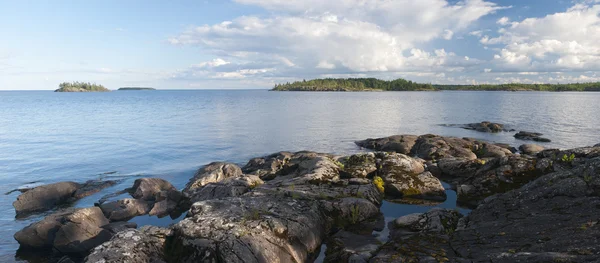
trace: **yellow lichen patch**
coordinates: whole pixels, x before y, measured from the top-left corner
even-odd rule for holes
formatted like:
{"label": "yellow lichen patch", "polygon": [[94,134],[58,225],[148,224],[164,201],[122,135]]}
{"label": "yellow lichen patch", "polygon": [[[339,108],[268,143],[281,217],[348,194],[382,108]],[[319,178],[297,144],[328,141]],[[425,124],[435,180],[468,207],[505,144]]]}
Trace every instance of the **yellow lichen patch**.
{"label": "yellow lichen patch", "polygon": [[378,176],[375,176],[373,179],[373,183],[379,191],[380,193],[384,193],[385,189],[384,186],[384,182],[382,178]]}

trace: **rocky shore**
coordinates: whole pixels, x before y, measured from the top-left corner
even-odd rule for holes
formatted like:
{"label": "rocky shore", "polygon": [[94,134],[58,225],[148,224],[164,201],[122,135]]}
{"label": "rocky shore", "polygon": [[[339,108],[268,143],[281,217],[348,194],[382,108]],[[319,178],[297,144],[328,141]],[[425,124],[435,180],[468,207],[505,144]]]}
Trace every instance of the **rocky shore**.
{"label": "rocky shore", "polygon": [[[245,166],[218,161],[201,167],[181,191],[161,178],[140,178],[130,187],[99,200],[95,207],[56,209],[115,182],[59,183],[37,187],[22,193],[14,204],[18,216],[52,210],[57,211],[19,231],[14,236],[24,250],[50,249],[58,262],[313,262],[326,244],[325,262],[599,262],[600,258],[600,145],[567,150],[549,149],[530,144],[517,148],[468,138],[428,135],[402,135],[358,141],[356,145],[375,151],[346,156],[309,152],[281,152],[249,160]],[[411,214],[388,223],[389,236],[384,243],[371,234],[385,228],[384,216],[380,210],[383,200],[411,203],[442,203],[447,197],[441,181],[448,182],[457,193],[458,203],[473,208],[471,214],[463,215],[454,210],[435,208],[426,213]],[[126,221],[141,215],[177,218],[184,213],[186,218],[168,227],[138,226]],[[131,197],[116,200],[112,199],[123,194]]]}

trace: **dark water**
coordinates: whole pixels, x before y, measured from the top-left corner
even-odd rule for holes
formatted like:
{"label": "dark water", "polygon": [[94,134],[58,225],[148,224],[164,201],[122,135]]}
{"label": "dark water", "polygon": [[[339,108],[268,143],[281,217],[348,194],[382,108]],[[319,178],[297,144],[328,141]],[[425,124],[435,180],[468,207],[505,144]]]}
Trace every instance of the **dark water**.
{"label": "dark water", "polygon": [[[540,131],[554,141],[545,146],[562,148],[592,145],[600,142],[600,93],[468,92],[295,93],[259,91],[126,91],[106,93],[70,93],[3,91],[0,95],[0,192],[4,193],[27,184],[43,184],[67,180],[82,182],[90,179],[107,178],[126,179],[121,184],[79,201],[75,206],[81,207],[90,206],[102,195],[130,186],[133,180],[139,176],[153,176],[167,179],[177,187],[182,188],[198,167],[212,161],[228,161],[244,163],[250,158],[282,150],[308,150],[345,154],[361,151],[352,142],[356,140],[398,134],[418,134],[433,133],[451,136],[472,137],[511,144],[517,146],[523,143],[512,138],[512,133],[486,134],[454,128],[443,127],[438,124],[460,124],[486,120],[504,123],[518,130]],[[0,197],[0,262],[16,261],[15,252],[18,246],[11,236],[18,230],[30,223],[39,220],[41,216],[15,221],[12,204],[18,193]],[[410,213],[425,211],[430,207],[394,205],[387,203],[382,208],[389,219]],[[134,220],[141,224],[169,225],[172,220],[141,217]],[[455,207],[451,202],[443,206]]]}

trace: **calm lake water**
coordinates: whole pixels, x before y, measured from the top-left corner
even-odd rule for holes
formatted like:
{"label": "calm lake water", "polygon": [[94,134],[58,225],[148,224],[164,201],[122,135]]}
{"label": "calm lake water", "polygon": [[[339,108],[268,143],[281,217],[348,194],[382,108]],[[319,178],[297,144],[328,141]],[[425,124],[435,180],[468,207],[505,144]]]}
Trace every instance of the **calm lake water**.
{"label": "calm lake water", "polygon": [[[45,91],[0,91],[0,193],[21,187],[69,180],[79,182],[101,178],[125,179],[123,183],[73,204],[78,207],[91,206],[101,195],[128,187],[140,176],[165,178],[181,189],[198,167],[213,161],[229,161],[243,164],[250,158],[284,150],[290,151],[309,150],[342,154],[362,151],[352,141],[398,134],[422,134],[431,133],[449,136],[473,137],[517,146],[525,142],[513,139],[513,133],[488,134],[443,126],[439,124],[461,124],[487,120],[506,124],[513,129],[541,132],[554,141],[545,147],[568,148],[600,144],[600,93],[484,92],[384,92],[358,93],[320,93],[255,91],[125,91],[106,93],[56,93]],[[18,192],[0,197],[0,263],[24,260],[27,256],[15,256],[18,245],[11,235],[25,226],[40,219],[43,215],[16,221],[12,204]],[[410,213],[427,211],[429,207],[386,204],[382,208],[388,218],[392,219]],[[169,225],[173,220],[142,217],[132,220],[142,224]],[[442,206],[454,207],[452,198]]]}

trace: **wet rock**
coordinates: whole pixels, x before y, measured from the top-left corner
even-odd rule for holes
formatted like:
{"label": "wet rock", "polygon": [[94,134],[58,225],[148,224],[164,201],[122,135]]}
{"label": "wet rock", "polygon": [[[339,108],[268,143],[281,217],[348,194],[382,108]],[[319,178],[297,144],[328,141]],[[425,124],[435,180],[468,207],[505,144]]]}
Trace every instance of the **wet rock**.
{"label": "wet rock", "polygon": [[382,245],[380,241],[371,235],[360,235],[346,231],[340,231],[331,237],[332,241],[328,243],[326,255],[324,262],[368,262],[370,258],[374,255],[381,245]]}
{"label": "wet rock", "polygon": [[478,159],[473,160],[452,158],[446,158],[438,161],[437,165],[441,172],[441,177],[450,182],[459,182],[465,178],[473,176],[486,162],[486,160]]}
{"label": "wet rock", "polygon": [[435,208],[425,213],[417,213],[401,217],[392,222],[390,229],[392,237],[400,237],[406,235],[414,234],[416,232],[436,232],[446,234],[451,233],[455,230],[462,215],[455,210],[439,208]]}
{"label": "wet rock", "polygon": [[70,202],[72,195],[76,192],[79,187],[79,184],[72,182],[60,182],[57,183],[39,186],[32,189],[18,196],[16,201],[12,203],[16,211],[16,217],[22,217],[35,212],[46,211],[52,209],[58,205]]}
{"label": "wet rock", "polygon": [[540,137],[544,135],[540,133],[531,132],[521,131],[514,135],[515,138],[522,140],[531,140],[541,142],[551,142],[551,140],[546,138]]}
{"label": "wet rock", "polygon": [[103,226],[101,227],[111,233],[113,235],[123,231],[131,229],[136,229],[138,225],[134,222],[114,222]]}
{"label": "wet rock", "polygon": [[115,185],[119,182],[115,181],[111,181],[113,180],[106,181],[90,180],[80,186],[77,190],[73,195],[73,198],[78,199],[80,199],[94,194],[99,192],[104,189]]}
{"label": "wet rock", "polygon": [[534,144],[524,144],[520,146],[519,149],[523,154],[530,155],[535,155],[540,152],[544,150],[544,148],[545,147]]}
{"label": "wet rock", "polygon": [[457,227],[461,215],[457,212],[453,210],[441,209],[433,209],[426,213],[413,214],[402,217],[390,223],[390,240],[378,250],[376,254],[369,262],[472,262],[462,258],[454,252],[453,247],[450,242],[450,237]]}
{"label": "wet rock", "polygon": [[134,199],[128,198],[120,200],[102,204],[100,208],[105,216],[111,221],[126,221],[131,219],[134,217],[147,214],[152,210],[152,203],[139,199]]}
{"label": "wet rock", "polygon": [[292,156],[292,153],[286,152],[279,152],[268,156],[256,158],[251,159],[242,169],[243,173],[257,176],[264,180],[270,180],[276,177],[279,172],[285,168]]}
{"label": "wet rock", "polygon": [[192,189],[186,192],[186,196],[189,200],[190,205],[195,202],[200,201],[219,198],[240,196],[249,191],[265,183],[258,176],[252,175],[244,175],[242,176],[230,177],[216,183],[210,183],[201,188]]}
{"label": "wet rock", "polygon": [[476,205],[482,200],[487,197],[497,193],[503,193],[518,188],[542,175],[546,174],[553,171],[553,162],[539,161],[537,159],[525,156],[514,155],[512,156],[492,159],[487,161],[474,175],[464,180],[458,180],[457,194],[458,201],[463,204],[472,205]]}
{"label": "wet rock", "polygon": [[160,201],[168,199],[178,202],[181,195],[180,193],[172,184],[165,180],[158,178],[141,178],[136,180],[135,181],[133,187],[129,191],[132,197],[136,199],[140,199],[145,201],[154,202]]}
{"label": "wet rock", "polygon": [[518,259],[522,262],[595,262],[600,260],[600,241],[597,237],[600,233],[600,227],[597,210],[600,205],[600,158],[594,158],[572,169],[555,172],[542,176],[518,189],[486,199],[479,207],[471,212],[460,224],[452,238],[452,246],[456,252],[475,262],[514,262]]}
{"label": "wet rock", "polygon": [[334,226],[340,228],[349,225],[354,225],[370,219],[376,218],[380,213],[379,208],[371,202],[363,198],[351,197],[347,197],[329,201],[322,201],[322,206],[327,216],[333,220]]}
{"label": "wet rock", "polygon": [[377,169],[376,157],[374,153],[366,153],[364,154],[359,154],[348,156],[350,157],[340,159],[340,161],[343,165],[343,170],[342,175],[347,178],[362,178],[371,177]]}
{"label": "wet rock", "polygon": [[23,192],[13,204],[16,211],[16,217],[18,218],[26,216],[36,212],[41,212],[53,209],[57,206],[74,202],[82,198],[98,192],[105,188],[115,185],[117,181],[108,181],[90,180],[83,184],[79,184],[74,182],[62,182],[39,186]]}
{"label": "wet rock", "polygon": [[507,131],[509,130],[505,129],[503,124],[489,122],[487,121],[483,121],[485,122],[478,123],[474,123],[462,125],[462,128],[470,130],[475,130],[475,131],[491,133],[496,133],[500,132]]}
{"label": "wet rock", "polygon": [[424,172],[424,166],[416,160],[405,155],[393,153],[395,154],[386,154],[383,158],[381,168],[378,173],[382,178],[385,183],[385,193],[391,197],[400,198],[409,198],[433,200],[438,201],[442,201],[446,199],[445,191],[440,181],[429,172]]}
{"label": "wet rock", "polygon": [[98,207],[93,208],[71,209],[61,212],[49,215],[40,221],[32,224],[17,232],[14,237],[22,247],[34,249],[47,248],[52,247],[56,250],[62,253],[85,253],[94,247],[110,239],[111,233],[101,227],[109,223]]}
{"label": "wet rock", "polygon": [[424,135],[419,137],[411,152],[417,156],[426,160],[439,160],[445,158],[454,158],[477,159],[477,155],[471,151],[476,141],[461,138],[451,137],[443,137],[435,135]]}
{"label": "wet rock", "polygon": [[391,152],[395,152],[403,154],[410,154],[411,150],[415,144],[418,136],[412,135],[396,135],[388,137],[375,139],[370,139],[354,142],[361,147],[378,151]]}
{"label": "wet rock", "polygon": [[315,257],[314,252],[318,251],[325,233],[326,221],[321,212],[318,203],[307,200],[290,198],[283,195],[275,197],[273,193],[253,191],[241,197],[234,197],[196,202],[189,211],[187,218],[173,226],[174,233],[170,251],[178,251],[170,255],[169,259],[174,262],[307,262]]}
{"label": "wet rock", "polygon": [[172,231],[168,229],[151,226],[145,226],[138,230],[133,229],[120,232],[110,239],[111,240],[95,248],[85,260],[85,262],[117,262],[140,263],[160,263],[167,262],[165,254],[166,240],[172,235]]}

